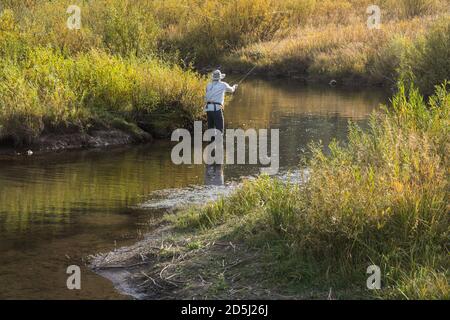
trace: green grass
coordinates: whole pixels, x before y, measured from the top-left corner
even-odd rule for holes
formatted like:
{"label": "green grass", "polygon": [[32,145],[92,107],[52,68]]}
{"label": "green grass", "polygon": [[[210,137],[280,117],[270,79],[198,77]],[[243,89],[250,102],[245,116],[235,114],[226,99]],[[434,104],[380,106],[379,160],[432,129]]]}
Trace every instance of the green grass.
{"label": "green grass", "polygon": [[[255,72],[329,80],[333,78],[351,83],[391,84],[400,79],[409,87],[414,82],[425,96],[432,94],[436,85],[449,79],[450,69],[448,56],[450,39],[449,4],[443,0],[381,0],[382,28],[374,31],[367,28],[365,9],[374,2],[367,0],[217,0],[140,0],[133,1],[3,0],[0,15],[0,140],[26,145],[47,132],[83,132],[100,128],[117,128],[139,135],[143,130],[161,135],[176,127],[188,127],[201,116],[202,97],[206,80],[190,67],[223,63],[227,68],[245,72],[256,66]],[[314,285],[327,289],[331,286],[350,291],[365,285],[366,267],[374,263],[382,267],[384,289],[375,296],[394,298],[448,298],[448,153],[449,94],[444,83],[426,103],[417,89],[400,88],[390,108],[372,117],[370,129],[365,133],[353,125],[347,145],[332,143],[332,156],[324,156],[320,146],[312,146],[313,156],[306,164],[312,174],[304,185],[288,184],[266,177],[247,183],[234,195],[198,210],[194,209],[174,218],[179,228],[211,228],[228,223],[233,235],[261,249],[273,263],[266,274],[273,280],[298,290]],[[82,8],[82,30],[73,31],[66,28],[66,9],[73,3]],[[361,290],[355,295],[374,296],[374,293]],[[202,244],[193,242],[188,246],[194,251]]]}
{"label": "green grass", "polygon": [[205,80],[191,69],[183,68],[154,57],[122,57],[95,49],[75,55],[68,55],[58,49],[38,46],[30,46],[23,35],[14,23],[12,11],[5,11],[0,17],[0,41],[7,44],[0,49],[0,140],[12,140],[16,144],[29,143],[45,132],[72,132],[87,131],[93,128],[118,128],[135,134],[144,121],[144,128],[151,132],[151,126],[157,126],[168,117],[172,122],[166,125],[172,127],[178,126],[185,127],[201,116],[202,97]]}
{"label": "green grass", "polygon": [[450,75],[450,61],[449,57],[450,49],[450,17],[439,19],[434,25],[429,32],[418,39],[412,46],[407,49],[402,61],[400,61],[399,72],[401,78],[410,83],[416,83],[420,90],[425,93],[431,95],[434,89],[434,85],[449,79]]}
{"label": "green grass", "polygon": [[415,82],[423,90],[432,95],[433,87],[448,78],[449,59],[447,59],[449,50],[448,29],[450,25],[450,16],[443,14],[442,18],[430,17],[416,17],[403,20],[384,21],[380,30],[369,30],[363,21],[345,25],[326,24],[318,26],[307,26],[291,30],[288,36],[278,37],[270,41],[254,43],[234,51],[224,58],[224,64],[233,70],[246,71],[254,67],[257,73],[274,75],[283,77],[290,76],[303,78],[313,81],[329,81],[334,79],[341,83],[354,85],[358,83],[393,86],[398,79],[407,79],[411,71],[418,76]]}
{"label": "green grass", "polygon": [[[201,208],[194,208],[169,219],[180,229],[212,229],[221,225],[229,225],[231,235],[261,249],[270,262],[276,261],[266,272],[268,278],[297,292],[309,287],[318,287],[323,290],[332,287],[339,293],[350,291],[354,297],[375,297],[407,299],[449,299],[448,272],[448,242],[450,228],[448,210],[449,152],[448,148],[450,97],[447,83],[439,87],[426,104],[417,89],[400,86],[390,108],[373,115],[368,131],[363,131],[356,126],[351,127],[348,144],[344,145],[335,142],[330,145],[331,155],[326,157],[319,145],[312,146],[313,157],[305,163],[310,173],[306,184],[286,183],[267,177],[248,182],[232,196]],[[366,268],[373,263],[381,267],[383,290],[374,292],[365,291]]]}
{"label": "green grass", "polygon": [[[423,92],[431,94],[435,85],[448,78],[449,4],[444,0],[380,1],[382,30],[369,30],[366,25],[367,15],[364,10],[373,2],[366,0],[284,0],[217,0],[127,0],[70,1],[66,0],[3,0],[0,16],[0,141],[10,140],[17,144],[31,142],[44,132],[71,132],[118,125],[138,134],[140,128],[162,136],[173,127],[188,126],[191,119],[199,119],[205,79],[194,72],[192,66],[200,67],[221,64],[226,68],[246,72],[255,66],[255,73],[291,76],[329,82],[332,78],[345,83],[393,84],[397,79],[416,83]],[[82,30],[68,30],[66,7],[74,4],[81,8]]]}

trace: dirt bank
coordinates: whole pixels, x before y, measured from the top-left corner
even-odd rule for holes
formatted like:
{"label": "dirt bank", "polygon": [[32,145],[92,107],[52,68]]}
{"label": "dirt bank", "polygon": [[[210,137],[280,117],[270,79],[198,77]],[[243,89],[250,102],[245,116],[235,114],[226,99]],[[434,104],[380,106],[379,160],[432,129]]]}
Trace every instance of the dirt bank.
{"label": "dirt bank", "polygon": [[136,143],[151,142],[155,139],[151,134],[144,132],[138,134],[130,133],[117,129],[111,129],[109,130],[97,130],[86,133],[54,134],[45,134],[40,137],[34,142],[24,146],[16,147],[6,144],[0,146],[0,155],[7,156],[14,156],[27,155],[28,151],[43,153],[86,148],[95,148],[124,145]]}

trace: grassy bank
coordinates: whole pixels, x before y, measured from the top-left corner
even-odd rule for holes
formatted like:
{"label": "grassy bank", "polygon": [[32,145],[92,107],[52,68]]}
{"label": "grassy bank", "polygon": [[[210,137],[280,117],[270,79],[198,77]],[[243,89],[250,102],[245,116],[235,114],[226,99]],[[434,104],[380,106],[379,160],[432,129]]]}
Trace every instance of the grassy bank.
{"label": "grassy bank", "polygon": [[[295,77],[313,81],[328,82],[333,79],[345,84],[394,85],[399,78],[411,82],[411,70],[417,75],[416,83],[422,91],[432,95],[435,85],[447,79],[450,72],[448,55],[450,43],[448,36],[450,28],[450,18],[448,5],[438,14],[429,7],[425,6],[425,1],[417,1],[424,3],[424,8],[409,14],[395,8],[402,3],[408,8],[407,1],[399,1],[395,4],[384,1],[380,4],[382,23],[379,29],[369,29],[366,24],[368,15],[364,15],[364,10],[371,3],[357,2],[344,6],[344,2],[335,1],[336,8],[313,17],[311,22],[299,27],[293,25],[286,31],[270,40],[250,44],[234,51],[222,59],[227,68],[243,72],[255,67],[256,73],[285,77]],[[339,7],[339,2],[343,7]]]}
{"label": "grassy bank", "polygon": [[[349,84],[392,84],[401,79],[406,82],[415,82],[424,93],[431,94],[435,85],[445,80],[450,72],[449,59],[449,3],[443,0],[379,0],[382,22],[381,30],[366,27],[368,0],[325,0],[234,0],[230,1],[184,0],[148,0],[128,1],[116,0],[80,1],[58,0],[4,0],[0,9],[0,140],[15,144],[28,143],[45,132],[77,132],[98,128],[119,127],[139,136],[142,130],[162,135],[175,126],[184,126],[200,116],[202,88],[205,80],[193,71],[192,66],[200,67],[222,65],[226,69],[244,73],[254,67],[255,73],[307,79],[327,82],[332,79]],[[80,7],[81,30],[70,30],[67,26],[69,4]]]}
{"label": "grassy bank", "polygon": [[23,31],[12,11],[5,10],[0,16],[0,103],[0,142],[17,145],[34,143],[41,135],[48,133],[71,133],[88,132],[92,130],[115,128],[132,134],[138,139],[147,132],[156,135],[166,135],[178,127],[188,127],[201,116],[205,79],[189,68],[184,68],[154,56],[128,56],[114,55],[102,49],[91,48],[85,52],[70,54],[62,48],[32,43],[27,32]]}
{"label": "grassy bank", "polygon": [[[347,146],[335,142],[330,147],[332,155],[326,156],[319,145],[312,146],[313,157],[304,164],[310,169],[306,184],[286,183],[267,177],[248,182],[232,196],[200,208],[193,208],[169,219],[186,238],[200,239],[199,248],[212,242],[219,234],[229,242],[240,243],[257,251],[258,275],[247,274],[252,283],[263,281],[270,288],[281,287],[298,296],[311,291],[327,292],[330,287],[338,297],[374,297],[408,299],[449,299],[448,270],[448,252],[450,224],[448,212],[449,151],[448,146],[450,99],[447,83],[437,89],[435,95],[426,102],[416,89],[406,90],[402,85],[392,101],[392,107],[372,116],[370,128],[366,133],[354,125],[351,129]],[[382,269],[382,291],[366,291],[367,267],[374,264]]]}

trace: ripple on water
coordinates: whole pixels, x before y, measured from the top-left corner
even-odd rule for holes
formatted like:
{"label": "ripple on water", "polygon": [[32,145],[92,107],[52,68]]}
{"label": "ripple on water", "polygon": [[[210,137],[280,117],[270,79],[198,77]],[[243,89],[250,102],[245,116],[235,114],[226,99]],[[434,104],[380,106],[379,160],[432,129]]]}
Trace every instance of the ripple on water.
{"label": "ripple on water", "polygon": [[[198,185],[181,188],[176,188],[160,190],[152,192],[149,196],[149,200],[137,206],[142,209],[175,210],[183,208],[190,205],[199,205],[218,200],[218,199],[229,196],[238,188],[242,185],[242,182],[233,181],[220,185]],[[281,173],[275,177],[286,183],[302,183],[308,176],[308,170],[295,170]],[[255,179],[254,175],[241,178],[249,180]]]}
{"label": "ripple on water", "polygon": [[185,188],[165,189],[156,191],[150,194],[150,199],[139,206],[140,208],[147,209],[179,209],[189,205],[201,204],[217,200],[222,197],[225,197],[231,194],[241,183],[232,182],[221,186],[190,186]]}

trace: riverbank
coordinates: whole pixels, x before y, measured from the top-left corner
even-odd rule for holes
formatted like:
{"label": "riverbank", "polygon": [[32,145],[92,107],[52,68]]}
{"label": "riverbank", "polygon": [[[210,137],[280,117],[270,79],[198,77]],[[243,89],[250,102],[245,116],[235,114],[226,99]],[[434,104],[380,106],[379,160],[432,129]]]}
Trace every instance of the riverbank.
{"label": "riverbank", "polygon": [[[253,69],[253,74],[266,74],[275,77],[285,77],[299,79],[308,82],[328,83],[332,81],[338,85],[353,86],[376,85],[394,87],[398,79],[410,81],[414,80],[423,92],[432,93],[433,87],[422,82],[424,75],[431,76],[433,83],[443,82],[447,74],[445,45],[438,50],[438,42],[432,44],[431,38],[447,43],[446,37],[449,22],[447,14],[446,19],[439,16],[425,16],[402,20],[385,20],[379,29],[369,29],[360,18],[346,25],[327,24],[322,25],[295,27],[286,34],[271,40],[248,45],[224,57],[222,64],[227,71],[243,73]],[[443,72],[433,65],[433,61],[442,61]],[[414,78],[409,74],[412,70]]]}
{"label": "riverbank", "polygon": [[380,5],[382,20],[380,28],[368,28],[366,9],[372,2],[347,0],[335,1],[295,0],[284,1],[264,0],[238,0],[233,3],[219,2],[213,4],[155,0],[130,2],[103,0],[88,4],[79,4],[83,23],[80,29],[69,29],[66,19],[67,2],[59,1],[7,1],[0,13],[0,137],[0,146],[28,146],[41,143],[44,135],[73,135],[74,145],[99,145],[90,138],[80,143],[92,131],[109,131],[111,136],[119,132],[140,139],[143,131],[155,137],[165,137],[175,128],[189,128],[195,120],[202,118],[203,93],[207,78],[197,70],[209,70],[219,65],[233,73],[274,77],[293,78],[300,81],[348,86],[371,85],[393,87],[398,80],[416,84],[424,94],[432,94],[435,85],[445,80],[450,71],[448,59],[449,31],[449,7],[447,2],[438,0],[402,1],[384,1]]}
{"label": "riverbank", "polygon": [[[139,298],[262,298],[311,298],[326,299],[330,298],[449,299],[447,248],[450,225],[448,213],[448,118],[450,103],[448,88],[444,83],[426,103],[417,90],[400,87],[389,108],[374,115],[367,131],[352,125],[346,146],[335,142],[330,145],[331,155],[325,155],[319,145],[312,146],[312,158],[304,162],[310,173],[304,183],[281,181],[275,178],[263,177],[247,182],[232,195],[206,205],[192,207],[175,214],[168,215],[137,245],[92,258],[92,266],[98,273],[107,275],[113,282],[129,288],[129,292]],[[375,265],[381,269],[382,290],[367,290],[367,267]],[[124,276],[117,278],[112,270],[118,270]]]}
{"label": "riverbank", "polygon": [[[175,166],[170,158],[170,144],[110,150],[77,151],[52,155],[25,156],[31,144],[51,150],[139,142],[151,138],[167,138],[175,128],[187,128],[203,117],[202,106],[207,71],[220,65],[233,73],[295,78],[303,82],[335,83],[339,86],[368,85],[396,86],[397,80],[416,84],[427,98],[450,73],[450,28],[448,0],[381,0],[381,29],[367,27],[369,0],[244,0],[222,1],[161,0],[125,1],[119,0],[75,1],[69,14],[67,0],[4,0],[0,11],[0,142],[15,154],[1,163],[0,208],[2,256],[0,285],[7,297],[69,297],[65,284],[67,263],[83,265],[85,255],[127,245],[122,239],[141,240],[151,212],[139,211],[140,220],[131,208],[155,190],[213,183],[201,166]],[[398,95],[388,113],[375,116],[365,133],[354,127],[346,140],[347,120],[362,121],[373,107],[370,95],[332,92],[312,93],[301,85],[282,91],[258,85],[253,91],[246,81],[235,97],[240,106],[225,115],[231,127],[263,129],[280,128],[284,135],[279,159],[287,165],[297,165],[311,141],[322,141],[331,148],[331,157],[313,146],[312,159],[305,164],[313,173],[306,184],[286,183],[264,177],[247,183],[231,197],[165,217],[150,230],[161,238],[145,240],[132,249],[117,249],[103,261],[95,261],[106,270],[120,270],[109,276],[139,298],[158,298],[153,292],[160,290],[160,297],[361,298],[448,298],[448,121],[448,90],[442,90],[427,105],[418,93]],[[377,264],[382,270],[383,291],[366,291],[367,265]],[[86,292],[75,293],[78,298],[106,297],[93,281]],[[226,169],[238,176],[249,176],[250,167]],[[198,199],[215,190],[193,190]],[[76,27],[78,7],[81,20],[80,28]],[[136,265],[117,265],[122,260]],[[333,139],[351,143],[332,143]]]}
{"label": "riverbank", "polygon": [[18,147],[6,146],[0,146],[0,156],[29,156],[35,154],[36,152],[40,153],[57,152],[65,150],[71,150],[93,148],[98,148],[111,147],[131,144],[144,143],[148,143],[154,141],[153,137],[149,134],[145,132],[142,132],[138,135],[115,129],[109,130],[96,130],[89,133],[54,134],[43,135],[39,137],[31,144]]}
{"label": "riverbank", "polygon": [[[175,165],[170,158],[174,144],[166,139],[156,139],[153,143],[46,153],[35,152],[33,156],[26,156],[27,149],[21,150],[23,156],[0,157],[0,218],[2,229],[0,236],[1,275],[0,285],[3,289],[0,296],[9,299],[108,299],[112,296],[121,298],[108,280],[83,267],[87,255],[132,245],[141,240],[154,228],[147,230],[148,221],[161,215],[163,210],[192,203],[205,203],[220,194],[234,190],[234,183],[244,176],[259,174],[259,166],[224,166],[223,171],[224,186],[217,187],[209,185],[220,182],[220,170],[212,171],[201,165],[183,166]],[[348,118],[366,127],[368,115],[381,103],[387,102],[387,93],[376,89],[352,90],[328,87],[300,86],[294,81],[277,80],[271,82],[249,79],[227,104],[226,117],[228,128],[280,129],[280,174],[296,167],[309,141],[322,140],[326,144],[334,138],[345,140]],[[65,285],[67,280],[66,267],[74,264],[82,267],[82,291],[68,291]]]}
{"label": "riverbank", "polygon": [[96,145],[83,137],[97,138],[94,132],[107,132],[112,137],[103,136],[103,140],[113,141],[119,132],[122,137],[129,136],[126,140],[148,140],[148,135],[167,138],[175,128],[192,126],[194,119],[199,119],[203,114],[201,106],[203,98],[201,93],[205,84],[205,79],[191,71],[153,59],[124,59],[93,51],[87,54],[69,58],[51,49],[34,48],[24,52],[26,58],[16,61],[3,60],[1,64],[0,99],[2,106],[0,113],[0,144],[8,146],[27,146],[41,143],[46,144],[49,135],[74,136],[64,141],[72,145],[83,144]]}
{"label": "riverbank", "polygon": [[107,254],[102,254],[90,257],[90,266],[95,272],[111,281],[117,290],[136,299],[219,299],[223,300],[232,299],[320,299],[335,298],[334,292],[309,289],[300,294],[282,286],[277,286],[268,278],[266,273],[271,267],[262,251],[230,236],[231,226],[222,226],[213,230],[190,232],[181,232],[172,225],[164,223],[146,235],[145,239],[132,246],[118,249]]}
{"label": "riverbank", "polygon": [[185,68],[152,56],[139,57],[114,55],[103,50],[93,47],[83,53],[69,54],[61,48],[33,43],[29,37],[28,30],[18,23],[14,11],[4,9],[0,15],[0,41],[2,45],[0,52],[0,145],[15,147],[43,144],[44,149],[49,143],[49,137],[59,136],[64,140],[56,148],[84,145],[94,146],[121,141],[148,140],[150,135],[156,138],[169,136],[172,129],[192,126],[193,121],[202,117],[203,92],[207,80],[190,68]]}

